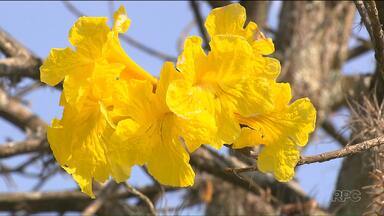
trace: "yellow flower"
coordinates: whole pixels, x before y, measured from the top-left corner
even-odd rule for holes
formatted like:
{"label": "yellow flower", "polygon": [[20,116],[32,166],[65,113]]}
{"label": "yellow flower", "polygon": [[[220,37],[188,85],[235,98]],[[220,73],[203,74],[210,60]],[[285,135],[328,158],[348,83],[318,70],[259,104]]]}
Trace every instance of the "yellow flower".
{"label": "yellow flower", "polygon": [[252,47],[242,36],[226,36],[215,36],[210,43],[211,51],[207,54],[202,50],[201,46],[202,40],[198,37],[191,37],[186,40],[183,53],[179,56],[177,67],[180,72],[182,78],[171,83],[167,93],[167,104],[172,111],[185,118],[190,118],[203,112],[207,112],[212,114],[216,120],[216,124],[218,128],[217,137],[212,136],[210,144],[219,149],[225,143],[231,143],[235,141],[240,132],[240,127],[236,120],[234,113],[240,113],[246,116],[254,113],[255,109],[261,113],[265,112],[271,108],[272,104],[270,100],[270,89],[274,84],[274,80],[267,74],[278,74],[280,68],[270,67],[265,62],[265,58],[261,57],[255,57]]}
{"label": "yellow flower", "polygon": [[249,42],[257,54],[268,55],[274,52],[274,45],[271,39],[264,36],[262,32],[260,32],[256,23],[250,21],[244,29],[244,25],[246,20],[246,12],[244,7],[237,3],[225,6],[213,9],[206,19],[205,26],[210,36],[213,37],[217,35],[235,35],[243,37]]}
{"label": "yellow flower", "polygon": [[242,128],[241,134],[238,140],[233,144],[232,148],[242,148],[248,146],[255,146],[261,144],[265,145],[258,157],[257,164],[260,171],[265,172],[272,172],[278,181],[288,181],[294,176],[294,169],[299,159],[300,155],[299,148],[307,144],[309,134],[315,129],[316,111],[309,99],[305,98],[299,99],[290,104],[291,98],[291,90],[289,84],[280,84],[272,89],[273,93],[272,97],[275,104],[274,108],[263,114],[246,117],[237,114],[238,123],[246,126]]}
{"label": "yellow flower", "polygon": [[[184,187],[192,185],[194,181],[194,173],[189,163],[189,157],[187,145],[196,148],[201,144],[206,142],[216,129],[210,127],[214,120],[204,113],[201,113],[193,119],[182,118],[170,111],[165,102],[165,98],[169,83],[180,78],[180,74],[176,70],[172,63],[167,62],[164,65],[161,73],[159,83],[154,94],[151,83],[144,81],[132,80],[127,82],[123,81],[123,85],[117,85],[119,94],[114,100],[115,105],[111,115],[113,120],[118,122],[116,129],[111,140],[110,148],[113,153],[116,164],[116,171],[120,173],[118,169],[124,165],[131,165],[135,164],[146,165],[150,174],[161,183],[167,185]],[[121,175],[121,179],[126,178],[126,175]]]}
{"label": "yellow flower", "polygon": [[[108,155],[106,141],[114,130],[109,126],[106,115],[108,105],[104,103],[110,96],[103,89],[112,84],[109,80],[102,77],[93,76],[89,78],[94,85],[84,101],[81,109],[66,102],[64,93],[62,96],[61,104],[64,108],[62,120],[54,119],[51,126],[47,130],[47,138],[54,155],[59,164],[69,173],[70,173],[79,185],[82,191],[94,198],[92,190],[92,179],[101,182],[105,181],[111,173],[109,163],[109,159],[114,157],[114,155]],[[99,64],[95,64],[95,74],[117,74],[122,71],[121,65]]]}
{"label": "yellow flower", "polygon": [[41,81],[51,85],[55,85],[64,80],[61,104],[64,108],[62,120],[54,119],[51,126],[47,130],[47,137],[51,148],[55,157],[59,163],[67,172],[71,174],[80,187],[82,191],[94,198],[92,188],[92,179],[102,183],[110,176],[120,181],[126,180],[119,177],[128,173],[131,168],[128,164],[118,168],[119,173],[116,169],[115,156],[108,143],[115,129],[108,114],[114,105],[112,100],[118,84],[117,78],[125,80],[135,79],[146,80],[152,85],[156,83],[156,79],[142,69],[126,55],[119,42],[118,34],[127,30],[130,22],[125,13],[125,9],[121,6],[114,15],[115,20],[112,30],[106,25],[107,18],[99,17],[81,17],[72,28],[69,35],[69,39],[72,45],[76,47],[75,51],[70,48],[60,49],[52,49],[51,53],[41,68]]}
{"label": "yellow flower", "polygon": [[68,47],[63,49],[52,49],[48,57],[40,69],[41,73],[41,81],[53,86],[64,80],[63,86],[63,90],[66,99],[69,104],[76,104],[76,107],[80,107],[89,94],[91,82],[88,78],[96,72],[95,68],[95,64],[106,61],[112,64],[121,64],[125,69],[114,76],[116,78],[120,76],[124,78],[147,79],[155,84],[157,80],[145,71],[126,55],[120,44],[118,37],[118,33],[122,33],[128,29],[130,21],[126,16],[124,7],[120,7],[116,12],[114,16],[114,26],[111,30],[107,24],[107,17],[80,17],[71,29],[69,33],[69,40],[75,48],[75,50]]}

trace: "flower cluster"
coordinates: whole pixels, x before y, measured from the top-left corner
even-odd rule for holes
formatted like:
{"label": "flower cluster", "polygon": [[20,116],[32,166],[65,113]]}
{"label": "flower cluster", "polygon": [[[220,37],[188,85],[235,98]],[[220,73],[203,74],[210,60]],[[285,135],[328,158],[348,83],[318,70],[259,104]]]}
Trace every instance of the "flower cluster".
{"label": "flower cluster", "polygon": [[53,49],[41,68],[41,81],[53,86],[63,82],[63,90],[60,102],[64,109],[62,118],[53,120],[47,131],[48,140],[55,157],[60,164],[78,183],[82,191],[93,197],[92,180],[103,182],[111,176],[118,182],[124,181],[129,177],[132,165],[145,165],[149,173],[162,184],[185,187],[193,184],[195,174],[189,162],[189,155],[204,143],[218,149],[224,144],[232,144],[232,148],[264,145],[256,163],[262,172],[272,172],[278,181],[288,181],[293,177],[295,166],[299,159],[299,147],[307,144],[309,132],[314,131],[316,112],[308,98],[299,99],[291,103],[291,90],[289,84],[275,82],[280,70],[279,60],[265,56],[274,52],[273,41],[262,34],[255,23],[251,22],[244,28],[245,20],[245,9],[237,3],[225,7],[214,9],[207,18],[205,25],[210,36],[209,53],[203,51],[201,38],[193,36],[186,39],[183,51],[177,61],[176,66],[170,62],[164,63],[158,80],[135,63],[123,50],[119,41],[119,34],[127,31],[130,22],[122,6],[114,13],[114,23],[111,29],[107,24],[107,17],[81,17],[70,30],[69,39],[74,48]]}

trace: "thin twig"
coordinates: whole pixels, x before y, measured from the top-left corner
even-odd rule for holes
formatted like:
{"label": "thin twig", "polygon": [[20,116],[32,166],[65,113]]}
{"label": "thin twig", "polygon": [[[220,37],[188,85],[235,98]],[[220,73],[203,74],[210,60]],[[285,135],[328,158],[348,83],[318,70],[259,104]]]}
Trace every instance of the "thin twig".
{"label": "thin twig", "polygon": [[111,180],[101,189],[101,190],[98,195],[96,200],[95,200],[89,205],[86,208],[82,213],[81,215],[84,216],[90,216],[95,214],[107,201],[111,195],[112,194],[116,191],[119,185],[115,181]]}
{"label": "thin twig", "polygon": [[322,127],[328,135],[329,135],[343,146],[345,146],[349,143],[348,142],[337,130],[334,126],[330,121],[325,120],[321,125]]}
{"label": "thin twig", "polygon": [[373,49],[371,42],[367,41],[363,41],[365,42],[361,42],[361,44],[348,50],[348,53],[346,61],[350,61],[356,58],[361,56],[361,55],[365,54],[369,51]]}
{"label": "thin twig", "polygon": [[190,1],[190,3],[192,10],[194,14],[195,20],[196,20],[201,34],[203,38],[204,42],[205,43],[203,47],[204,47],[208,46],[209,42],[208,35],[205,29],[204,24],[203,18],[200,10],[199,3],[198,1]]}
{"label": "thin twig", "polygon": [[364,2],[370,18],[372,27],[373,38],[371,39],[374,41],[375,55],[376,60],[377,60],[382,77],[384,78],[384,33],[382,27],[382,23],[381,25],[378,13],[378,12],[375,1],[371,0]]}
{"label": "thin twig", "polygon": [[[384,144],[384,136],[381,136],[376,138],[359,143],[354,145],[350,145],[343,148],[339,150],[327,152],[312,156],[305,156],[301,157],[297,165],[295,166],[300,166],[305,164],[318,163],[319,163],[327,161],[334,159],[345,157],[364,152],[365,151],[374,147]],[[249,166],[251,167],[237,168],[228,168],[224,171],[232,173],[235,172],[237,173],[256,171],[258,170],[256,166]]]}
{"label": "thin twig", "polygon": [[[248,165],[234,157],[229,156],[223,157],[218,158],[205,148],[198,148],[191,156],[190,161],[191,165],[198,169],[199,171],[208,173],[225,181],[231,184],[235,185],[248,191],[253,194],[260,195],[260,191],[258,187],[254,187],[254,184],[260,185],[263,188],[271,188],[271,194],[278,196],[281,202],[288,202],[293,196],[295,200],[307,200],[311,198],[304,192],[300,188],[294,181],[284,184],[280,184],[276,185],[276,181],[270,176],[259,173],[236,173],[236,171],[227,172],[225,169],[228,167],[243,167]],[[241,176],[243,178],[238,178],[237,176]],[[233,175],[234,172],[237,175]]]}
{"label": "thin twig", "polygon": [[193,20],[187,24],[183,29],[180,34],[177,40],[177,48],[178,52],[181,52],[183,49],[184,42],[186,38],[192,29],[196,24],[196,22],[197,21]]}
{"label": "thin twig", "polygon": [[384,33],[380,21],[375,1],[370,0],[368,1],[355,1],[356,8],[357,8],[360,15],[367,29],[374,46],[375,52],[375,57],[379,67],[379,71],[384,79],[384,52],[383,54],[384,48]]}
{"label": "thin twig", "polygon": [[44,185],[45,183],[46,185],[47,181],[57,173],[61,170],[60,169],[59,167],[55,167],[46,174],[42,176],[41,177],[38,182],[32,189],[32,191],[37,191],[41,189]]}
{"label": "thin twig", "polygon": [[14,96],[17,98],[20,98],[39,88],[43,86],[43,83],[38,81],[36,82],[34,82],[31,84],[22,88],[16,92]]}
{"label": "thin twig", "polygon": [[150,215],[156,215],[156,210],[153,204],[149,198],[144,194],[127,183],[124,183],[125,186],[130,192],[138,197],[147,205]]}
{"label": "thin twig", "polygon": [[120,35],[120,36],[122,40],[126,42],[127,44],[132,46],[150,55],[158,58],[165,61],[176,61],[176,57],[169,55],[157,50],[151,48],[141,43],[135,39],[133,39],[133,38],[123,34]]}
{"label": "thin twig", "polygon": [[369,16],[365,7],[363,1],[357,1],[355,0],[354,2],[357,9],[363,22],[366,27],[367,30],[371,38],[373,38],[371,24],[371,20],[370,22]]}

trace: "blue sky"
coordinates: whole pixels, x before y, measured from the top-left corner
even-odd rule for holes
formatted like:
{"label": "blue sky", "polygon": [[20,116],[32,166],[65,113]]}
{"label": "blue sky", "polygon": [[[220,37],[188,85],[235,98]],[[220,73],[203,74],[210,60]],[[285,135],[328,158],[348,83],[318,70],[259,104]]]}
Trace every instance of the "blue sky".
{"label": "blue sky", "polygon": [[[15,2],[0,2],[0,26],[24,44],[38,56],[44,58],[48,55],[50,48],[70,46],[67,37],[68,31],[77,18],[67,10],[61,2]],[[194,18],[188,2],[180,1],[161,2],[153,1],[142,1],[140,2],[115,2],[115,9],[121,4],[125,5],[128,15],[132,20],[130,28],[126,34],[153,48],[174,56],[178,55],[176,43],[182,31]],[[321,204],[326,205],[329,201],[341,160],[339,159],[325,163],[303,166],[298,169],[297,177],[304,190],[316,197]],[[50,88],[42,88],[26,96],[25,100],[30,101],[31,109],[49,123],[52,118],[61,116],[61,109],[58,105],[59,92]],[[126,52],[145,69],[156,76],[159,72],[163,62],[128,45],[123,43]],[[338,147],[333,140],[326,136],[320,129],[314,140],[305,151],[304,154],[312,154],[337,149]],[[369,53],[355,61],[344,66],[343,73],[352,74],[372,71],[374,67],[373,53]],[[73,2],[79,9],[88,15],[95,16],[110,16],[107,2]],[[11,138],[15,140],[24,140],[24,135],[20,131],[2,120],[0,120],[0,143],[4,143],[7,138]],[[29,180],[16,175],[15,180],[17,186],[10,186],[0,179],[0,192],[23,191],[30,190],[34,184]],[[48,190],[57,190],[77,187],[68,175],[61,175],[53,178],[43,189]],[[135,185],[142,185],[148,182],[147,177],[136,168],[129,181]],[[277,26],[277,19],[280,2],[273,2],[269,22],[272,28]],[[340,129],[346,121],[347,111],[342,111],[332,117]],[[359,18],[356,18],[353,30],[357,35],[368,38],[366,31],[358,26]],[[25,157],[18,157],[4,162],[11,165],[25,159]],[[210,8],[204,3],[202,7],[204,16],[209,13]],[[169,204],[178,199],[170,198],[165,203]],[[198,34],[196,26],[189,34]],[[352,41],[350,45],[352,46],[356,43]]]}

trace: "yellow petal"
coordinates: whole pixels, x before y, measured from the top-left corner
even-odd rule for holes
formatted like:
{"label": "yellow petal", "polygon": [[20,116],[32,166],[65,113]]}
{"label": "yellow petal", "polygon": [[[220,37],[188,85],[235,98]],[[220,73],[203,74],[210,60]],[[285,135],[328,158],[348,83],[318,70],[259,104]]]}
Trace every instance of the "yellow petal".
{"label": "yellow petal", "polygon": [[177,68],[181,71],[183,71],[187,73],[183,73],[184,78],[190,82],[195,82],[196,78],[195,79],[196,73],[196,72],[202,63],[202,59],[206,56],[203,49],[202,48],[202,40],[200,37],[194,36],[190,36],[185,40],[184,45],[184,49],[182,53],[179,57],[177,63]]}
{"label": "yellow petal", "polygon": [[160,133],[158,137],[153,137],[158,139],[155,139],[152,141],[157,143],[154,148],[147,164],[148,172],[153,176],[162,184],[167,185],[178,187],[184,187],[193,185],[195,174],[189,162],[189,155],[187,152],[180,139],[175,132],[174,116],[171,115],[164,118],[158,126]]}
{"label": "yellow petal", "polygon": [[[159,107],[155,98],[155,94],[152,92],[153,88],[152,84],[148,81],[144,80],[131,80],[127,81],[123,80],[119,80],[114,87],[113,99],[114,103],[114,107],[112,113],[113,118],[117,120],[121,120],[127,118],[131,118],[141,124],[145,124],[152,121],[158,114],[158,113],[164,111],[160,109],[164,106]],[[156,109],[153,108],[156,107]]]}
{"label": "yellow petal", "polygon": [[78,56],[69,47],[64,49],[51,49],[50,53],[48,57],[40,68],[40,77],[41,81],[49,85],[54,86],[61,82],[67,74],[74,72],[79,70],[81,66],[81,62]]}
{"label": "yellow petal", "polygon": [[[308,140],[309,134],[314,131],[315,127],[316,117],[316,111],[314,107],[308,98],[303,98],[297,100],[289,106],[287,113],[290,113],[284,118],[288,121],[294,122],[294,124],[286,127],[293,133],[289,137],[296,145],[303,146],[307,144]],[[295,126],[301,130],[299,133],[296,128],[294,129]]]}
{"label": "yellow petal", "polygon": [[[200,61],[199,67],[195,68],[196,72],[196,83],[194,84],[213,90],[215,94],[219,96],[226,93],[226,92],[221,89],[224,87],[229,87],[232,85],[239,85],[238,83],[250,78],[253,70],[253,64],[254,58],[252,48],[243,38],[235,36],[226,37],[218,36],[210,41],[211,51],[206,58]],[[188,73],[188,71],[184,71],[182,72]]]}
{"label": "yellow petal", "polygon": [[288,181],[292,179],[294,175],[294,170],[296,165],[299,160],[300,156],[300,152],[294,143],[293,143],[286,139],[286,142],[280,143],[276,145],[265,146],[261,151],[258,157],[257,164],[259,170],[263,172],[270,172],[274,174],[275,178],[279,181],[284,182]]}
{"label": "yellow petal", "polygon": [[94,63],[92,69],[90,69],[67,75],[65,78],[63,86],[63,92],[64,92],[66,101],[70,104],[77,107],[80,110],[85,100],[89,97],[93,98],[97,100],[107,99],[112,93],[112,87],[114,82],[118,79],[119,75],[125,66],[121,64],[109,64],[105,62]]}
{"label": "yellow petal", "polygon": [[272,54],[275,50],[273,42],[271,38],[266,38],[262,32],[258,28],[257,24],[251,21],[251,23],[250,21],[245,29],[245,36],[256,52],[258,54],[264,55],[268,55]]}
{"label": "yellow petal", "polygon": [[92,177],[86,173],[77,174],[79,173],[74,169],[73,173],[69,172],[66,168],[65,170],[70,174],[71,174],[74,179],[78,184],[82,192],[86,194],[92,198],[95,198],[92,187]]}
{"label": "yellow petal", "polygon": [[156,106],[156,100],[155,95],[152,91],[153,88],[151,83],[147,81],[135,80],[124,81],[126,80],[120,80],[115,83],[113,96],[114,106],[111,113],[112,119],[117,122],[115,130],[108,142],[107,155],[114,155],[109,161],[113,178],[118,182],[126,180],[129,176],[132,165],[142,165],[147,162],[150,154],[156,142],[153,142],[154,127],[152,127],[158,115],[156,111],[160,112],[161,107]]}
{"label": "yellow petal", "polygon": [[294,142],[294,144],[301,146],[305,145],[308,141],[309,134],[314,130],[316,115],[316,111],[311,102],[306,98],[300,99],[288,106],[291,96],[289,84],[281,84],[273,90],[275,90],[274,94],[275,108],[268,113],[261,114],[249,117],[237,116],[240,123],[248,126],[258,132],[260,137],[262,137],[262,142],[259,144],[271,145],[275,145],[280,142],[287,142],[287,140]]}
{"label": "yellow petal", "polygon": [[180,125],[180,130],[179,134],[182,135],[182,138],[188,150],[188,152],[192,153],[203,144],[211,144],[219,149],[223,143],[217,144],[217,141],[215,139],[214,134],[216,134],[218,129],[216,123],[214,116],[209,113],[204,112],[198,115],[194,118],[189,119],[179,118],[178,117],[176,125]]}
{"label": "yellow petal", "polygon": [[55,157],[63,168],[69,171],[77,182],[83,191],[92,197],[92,179],[101,182],[105,181],[108,177],[110,172],[108,162],[105,153],[105,137],[108,130],[107,127],[107,123],[103,116],[99,111],[99,104],[88,101],[80,111],[68,105],[64,109],[63,116],[59,123],[56,119],[47,132],[48,141]]}
{"label": "yellow petal", "polygon": [[243,34],[243,28],[246,18],[246,13],[244,7],[237,3],[233,4],[226,6],[213,9],[208,16],[205,23],[205,26],[208,32],[211,37],[222,34],[228,34],[239,35]]}
{"label": "yellow petal", "polygon": [[117,63],[125,65],[125,67],[120,76],[123,79],[127,80],[131,79],[148,80],[155,84],[157,82],[156,78],[146,71],[139,65],[128,56],[122,47],[120,41],[118,37],[114,32],[110,32],[108,36],[108,40],[103,50],[103,55],[108,62],[113,63]]}
{"label": "yellow petal", "polygon": [[95,59],[101,56],[103,47],[107,39],[110,29],[107,24],[107,17],[80,17],[71,29],[69,33],[69,40],[73,46],[75,46],[77,51],[82,54],[87,56],[92,59]]}
{"label": "yellow petal", "polygon": [[171,62],[165,62],[163,65],[160,75],[161,78],[156,90],[156,94],[160,97],[159,98],[165,99],[167,94],[170,83],[172,83],[172,82],[180,79],[181,78],[181,74],[177,71],[173,63]]}
{"label": "yellow petal", "polygon": [[125,65],[118,63],[99,62],[101,63],[95,63],[94,69],[92,75],[93,76],[88,79],[89,81],[89,85],[91,86],[92,90],[92,97],[100,100],[106,98],[111,97],[113,92],[113,87],[118,79],[119,79],[120,74],[125,67]]}
{"label": "yellow petal", "polygon": [[277,180],[282,181],[288,181],[294,176],[294,169],[299,159],[300,153],[297,146],[303,146],[307,144],[309,134],[313,131],[315,127],[316,111],[309,99],[305,98],[300,99],[289,105],[291,98],[291,92],[289,84],[279,84],[271,89],[274,103],[274,108],[266,113],[248,117],[237,115],[240,124],[245,125],[246,128],[242,128],[242,132],[239,138],[234,144],[234,148],[239,148],[261,144],[265,145],[258,158],[258,166],[261,171],[274,173]]}
{"label": "yellow petal", "polygon": [[130,20],[127,16],[125,8],[122,4],[114,14],[114,19],[113,30],[118,32],[119,33],[123,33],[127,31],[130,25]]}
{"label": "yellow petal", "polygon": [[275,84],[275,83],[265,79],[251,78],[247,80],[239,80],[238,83],[231,85],[222,85],[221,88],[225,93],[220,98],[223,106],[227,108],[231,108],[235,112],[245,116],[255,115],[267,112],[272,109],[273,109],[274,103],[272,100],[272,92],[271,90]]}
{"label": "yellow petal", "polygon": [[187,118],[191,118],[202,113],[210,113],[214,116],[215,104],[214,100],[214,95],[209,91],[205,89],[198,86],[193,86],[188,82],[184,80],[179,80],[172,82],[168,89],[166,101],[171,111],[176,113]]}
{"label": "yellow petal", "polygon": [[147,157],[142,154],[148,151],[145,149],[149,147],[142,143],[138,143],[131,135],[136,133],[139,129],[140,125],[132,119],[126,119],[119,122],[114,133],[108,141],[107,155],[113,155],[113,158],[110,158],[109,163],[110,161],[111,170],[113,178],[118,182],[124,181],[129,177],[132,165],[138,165],[143,164]]}
{"label": "yellow petal", "polygon": [[218,137],[222,140],[218,142],[220,143],[213,143],[213,145],[212,146],[216,148],[220,148],[223,143],[224,144],[230,144],[232,143],[239,137],[240,133],[240,126],[233,113],[230,112],[230,110],[223,110],[217,112],[216,116],[218,128]]}
{"label": "yellow petal", "polygon": [[[172,63],[165,63],[160,76],[160,81],[156,91],[156,93],[161,100],[165,99],[168,106],[166,109],[170,107],[178,111],[175,113],[183,113],[182,117],[176,119],[175,124],[180,125],[180,129],[179,133],[183,135],[183,139],[187,148],[191,152],[195,151],[202,143],[210,143],[212,135],[216,133],[217,129],[214,114],[214,101],[212,96],[207,92],[202,91],[197,88],[186,88],[188,85],[187,81],[182,79],[181,73],[177,72]],[[170,111],[174,111],[171,108]],[[184,92],[189,91],[191,92]]]}
{"label": "yellow petal", "polygon": [[254,62],[254,76],[256,77],[265,78],[269,80],[275,81],[276,79],[279,75],[281,70],[281,66],[279,61],[277,59],[266,57],[255,57]]}
{"label": "yellow petal", "polygon": [[262,136],[262,134],[261,133],[254,130],[246,126],[242,128],[241,127],[241,132],[238,139],[233,143],[232,148],[237,149],[252,146],[256,146],[262,143],[263,143]]}
{"label": "yellow petal", "polygon": [[81,109],[82,106],[87,97],[90,93],[90,89],[88,80],[87,80],[89,75],[85,73],[77,73],[76,75],[72,76],[66,76],[64,80],[63,87],[63,91],[67,103],[72,105],[73,107],[75,104],[78,109]]}
{"label": "yellow petal", "polygon": [[274,46],[272,41],[270,38],[266,38],[263,34],[259,29],[256,23],[250,21],[247,26],[244,28],[246,17],[246,13],[244,7],[237,3],[225,6],[213,9],[208,16],[206,20],[205,26],[209,34],[212,38],[217,35],[234,35],[243,37],[251,44],[254,49],[255,53],[259,55],[268,55],[274,52]]}
{"label": "yellow petal", "polygon": [[51,124],[52,125],[47,128],[47,138],[49,142],[49,143],[53,143],[50,146],[53,152],[56,159],[60,164],[64,164],[68,161],[71,156],[71,152],[67,150],[72,148],[72,146],[70,146],[74,143],[67,143],[66,140],[62,139],[65,135],[64,132],[63,127],[60,120],[54,118]]}

